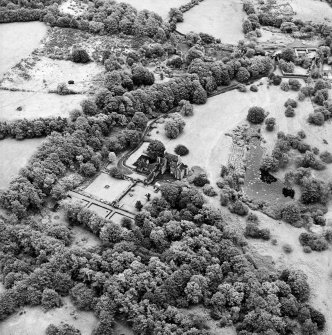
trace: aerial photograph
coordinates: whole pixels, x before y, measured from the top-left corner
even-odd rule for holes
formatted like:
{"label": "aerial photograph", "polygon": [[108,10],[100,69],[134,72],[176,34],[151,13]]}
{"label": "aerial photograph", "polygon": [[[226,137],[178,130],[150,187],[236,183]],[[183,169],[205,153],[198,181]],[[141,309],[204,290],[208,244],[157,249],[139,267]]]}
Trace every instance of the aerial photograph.
{"label": "aerial photograph", "polygon": [[0,335],[332,335],[332,0],[0,0]]}

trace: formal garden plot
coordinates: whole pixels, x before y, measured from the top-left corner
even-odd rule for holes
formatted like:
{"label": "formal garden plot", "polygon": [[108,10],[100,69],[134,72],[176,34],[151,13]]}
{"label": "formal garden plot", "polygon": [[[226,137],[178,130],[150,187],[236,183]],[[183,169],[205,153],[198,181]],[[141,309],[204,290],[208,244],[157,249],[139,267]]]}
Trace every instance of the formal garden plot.
{"label": "formal garden plot", "polygon": [[[188,0],[169,0],[165,1],[147,0],[127,0],[126,3],[128,3],[138,10],[147,10],[152,11],[156,13],[161,16],[164,20],[167,19],[169,11],[172,8],[178,8],[182,5],[188,3]],[[118,0],[117,0],[117,2],[122,2]]]}
{"label": "formal garden plot", "polygon": [[85,192],[90,194],[97,199],[101,199],[108,202],[112,202],[119,198],[132,184],[132,182],[125,180],[117,179],[110,176],[104,173],[101,173],[85,190]]}
{"label": "formal garden plot", "polygon": [[29,307],[24,309],[24,314],[17,313],[8,318],[0,323],[0,334],[7,335],[15,334],[16,335],[44,335],[46,329],[49,324],[54,324],[58,325],[62,322],[71,324],[76,328],[80,330],[82,335],[90,335],[99,322],[92,312],[86,312],[77,310],[73,305],[68,297],[63,299],[63,306],[59,308],[53,309],[47,312],[44,312],[41,307]]}
{"label": "formal garden plot", "polygon": [[29,159],[37,149],[40,144],[42,143],[42,139],[38,138],[33,139],[27,139],[23,141],[19,141],[12,139],[6,139],[0,141],[0,155],[1,159],[0,166],[0,189],[4,189],[8,187],[11,180],[16,177],[20,169],[24,167],[27,163]]}
{"label": "formal garden plot", "polygon": [[13,66],[19,62],[23,58],[28,56],[33,50],[39,46],[41,41],[46,35],[47,31],[47,27],[44,23],[38,22],[29,22],[25,23],[9,23],[0,25],[0,77]]}
{"label": "formal garden plot", "polygon": [[89,209],[93,211],[99,215],[100,216],[105,218],[111,211],[108,209],[101,206],[95,204],[91,204],[89,207]]}
{"label": "formal garden plot", "polygon": [[199,33],[202,32],[210,34],[216,38],[220,38],[221,42],[224,43],[237,44],[238,41],[244,38],[242,30],[242,22],[245,16],[242,6],[243,6],[242,1],[238,0],[231,1],[227,0],[205,0],[184,14],[184,22],[178,24],[178,30],[183,33],[186,34],[192,31]]}
{"label": "formal garden plot", "polygon": [[137,201],[140,201],[143,206],[144,206],[149,203],[148,199],[152,199],[156,197],[160,197],[161,196],[160,192],[156,193],[154,188],[152,187],[154,186],[144,186],[140,184],[136,184],[136,185],[132,187],[128,193],[123,197],[119,203],[121,209],[123,209],[133,213],[137,213],[138,211],[136,207],[135,206]]}

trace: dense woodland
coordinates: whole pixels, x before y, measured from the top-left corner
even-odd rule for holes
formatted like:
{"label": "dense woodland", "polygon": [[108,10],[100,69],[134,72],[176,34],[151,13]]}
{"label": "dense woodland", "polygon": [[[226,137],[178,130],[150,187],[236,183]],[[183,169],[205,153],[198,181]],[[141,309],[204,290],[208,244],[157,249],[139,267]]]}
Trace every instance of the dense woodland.
{"label": "dense woodland", "polygon": [[[262,335],[293,334],[300,329],[303,335],[314,335],[324,329],[325,317],[308,303],[310,291],[305,275],[300,271],[259,269],[248,249],[244,237],[231,231],[219,211],[206,205],[201,190],[207,195],[211,190],[207,176],[197,176],[192,186],[179,182],[161,186],[162,198],[153,200],[131,221],[115,224],[80,206],[65,201],[60,203],[71,225],[42,224],[37,215],[49,200],[59,201],[66,197],[66,193],[97,173],[108,160],[110,153],[118,154],[139,144],[149,119],[171,112],[179,112],[168,123],[168,137],[175,138],[185,126],[182,117],[194,114],[192,104],[202,104],[221,87],[236,83],[246,84],[268,75],[272,85],[280,85],[281,77],[270,74],[275,64],[255,42],[240,42],[227,57],[213,62],[206,54],[206,47],[221,44],[210,35],[190,33],[183,38],[189,49],[185,54],[179,52],[175,35],[176,23],[182,21],[184,12],[200,1],[192,1],[177,10],[171,10],[169,22],[164,22],[159,15],[148,11],[139,12],[128,4],[94,0],[83,15],[77,18],[61,14],[56,5],[62,1],[0,1],[0,22],[32,21],[39,20],[58,27],[79,29],[95,34],[114,34],[149,38],[150,44],[126,55],[126,64],[130,70],[125,71],[120,60],[107,51],[104,56],[105,78],[102,89],[91,99],[83,101],[81,109],[72,111],[69,118],[51,118],[0,123],[0,140],[9,137],[21,139],[47,136],[28,164],[0,195],[0,206],[8,211],[8,217],[0,219],[0,271],[6,291],[0,294],[0,321],[5,319],[23,306],[41,306],[46,310],[61,306],[61,297],[69,295],[77,309],[95,312],[100,322],[93,335],[111,335],[116,320],[125,319],[136,334],[157,335],[177,334],[196,335],[210,334],[206,320],[190,311],[190,306],[203,306],[221,327],[234,326],[239,335]],[[296,184],[301,190],[301,198],[268,214],[298,227],[311,223],[325,225],[324,215],[332,186],[312,176],[311,170],[318,170],[332,162],[331,153],[321,153],[305,142],[304,132],[294,136],[278,133],[278,140],[271,155],[262,161],[262,168],[270,173],[288,165],[290,154],[297,153],[297,169],[284,178],[289,188]],[[331,27],[257,13],[249,1],[243,7],[248,16],[243,28],[246,34],[257,34],[261,25],[278,27],[285,33],[297,33],[323,36],[321,53],[331,52],[332,42]],[[312,96],[320,107],[307,121],[320,126],[331,117],[332,107],[327,101],[327,83],[321,79],[303,88],[295,80],[282,83],[281,89],[298,91],[305,97]],[[223,166],[218,186],[221,190],[220,204],[229,208],[232,213],[244,216],[250,212],[240,191],[240,176]],[[143,60],[167,57],[167,66],[183,72],[166,83],[155,83],[154,75],[143,66]],[[73,226],[82,226],[100,238],[101,245],[90,250],[71,246]],[[309,250],[324,251],[332,241],[331,232],[321,237],[310,233],[302,233],[299,242]],[[275,120],[268,118],[262,108],[254,107],[248,110],[248,122],[265,125],[270,131],[274,130]],[[245,237],[270,239],[269,231],[257,228],[255,215],[249,214]],[[69,325],[50,325],[46,335],[80,334]],[[281,55],[281,65],[288,69],[295,60],[289,50]],[[85,63],[90,60],[86,50],[73,53],[73,61]],[[289,117],[296,112],[297,104],[295,100],[284,102]],[[162,143],[154,143],[156,151],[163,147]],[[188,153],[185,146],[179,152]]]}
{"label": "dense woodland", "polygon": [[196,316],[182,312],[183,308],[199,304],[206,307],[214,319],[219,320],[221,326],[235,324],[238,334],[291,334],[299,323],[303,334],[316,334],[318,329],[324,329],[325,317],[307,303],[310,292],[304,273],[294,271],[270,272],[257,269],[253,260],[241,250],[247,244],[240,236],[236,236],[228,230],[219,212],[206,206],[202,196],[196,189],[178,183],[162,186],[163,199],[153,199],[147,209],[136,216],[135,222],[121,226],[100,218],[88,210],[75,205],[64,205],[71,225],[82,225],[101,238],[103,245],[92,252],[77,248],[68,248],[71,231],[65,227],[44,226],[32,219],[24,220],[20,223],[8,220],[2,222],[1,235],[1,268],[7,290],[0,296],[0,316],[2,320],[22,305],[42,305],[45,309],[55,306],[60,296],[70,295],[75,305],[81,310],[93,310],[101,321],[94,334],[111,334],[115,318],[124,317],[132,327],[135,333],[144,334],[209,334],[204,321]]}

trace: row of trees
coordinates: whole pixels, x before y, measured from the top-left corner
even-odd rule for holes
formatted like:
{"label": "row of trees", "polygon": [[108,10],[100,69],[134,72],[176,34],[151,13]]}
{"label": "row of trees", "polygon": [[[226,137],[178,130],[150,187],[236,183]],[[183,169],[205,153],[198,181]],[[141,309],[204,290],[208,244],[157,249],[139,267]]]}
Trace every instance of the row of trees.
{"label": "row of trees", "polygon": [[189,55],[193,58],[190,62],[188,70],[189,73],[193,73],[198,75],[201,84],[208,93],[212,93],[218,86],[225,85],[229,85],[234,78],[241,83],[246,83],[252,79],[257,79],[263,76],[267,76],[273,68],[272,60],[268,57],[262,56],[255,56],[251,58],[239,58],[229,59],[224,62],[220,61],[210,62],[203,62],[203,56],[199,54],[191,55],[189,49]]}
{"label": "row of trees", "polygon": [[121,95],[114,96],[114,93],[107,90],[102,90],[96,94],[95,103],[99,110],[106,114],[114,112],[130,117],[134,115],[135,112],[140,112],[149,115],[153,115],[156,113],[164,113],[168,112],[172,109],[179,106],[180,102],[184,100],[198,104],[204,104],[207,99],[207,94],[200,83],[197,75],[191,74],[187,74],[180,77],[173,78],[174,80],[163,83],[154,84],[144,89],[138,89],[126,92]]}
{"label": "row of trees", "polygon": [[3,139],[7,137],[11,137],[20,140],[27,138],[43,137],[50,134],[54,131],[60,132],[64,132],[68,125],[67,119],[59,117],[55,118],[40,118],[31,120],[23,119],[18,120],[10,122],[4,121],[0,122],[0,139]]}

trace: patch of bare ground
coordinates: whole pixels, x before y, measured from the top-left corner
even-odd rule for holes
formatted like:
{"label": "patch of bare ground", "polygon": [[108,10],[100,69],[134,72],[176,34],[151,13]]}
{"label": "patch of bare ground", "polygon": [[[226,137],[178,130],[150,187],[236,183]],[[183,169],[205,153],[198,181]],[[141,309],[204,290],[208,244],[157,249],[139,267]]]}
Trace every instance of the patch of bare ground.
{"label": "patch of bare ground", "polygon": [[93,62],[85,64],[80,64],[67,60],[57,60],[42,56],[31,56],[30,58],[24,59],[18,64],[5,74],[3,79],[2,79],[0,88],[12,89],[25,91],[42,92],[56,91],[58,84],[72,81],[75,83],[68,85],[71,90],[78,93],[85,93],[94,92],[100,85],[103,79],[103,75],[104,69],[103,65]]}
{"label": "patch of bare ground", "polygon": [[81,1],[73,0],[66,0],[68,1],[64,1],[59,7],[59,11],[62,13],[71,15],[75,17],[76,17],[83,14],[86,10],[88,8],[88,4]]}
{"label": "patch of bare ground", "polygon": [[101,61],[105,50],[118,55],[121,55],[132,49],[131,48],[133,37],[120,37],[113,35],[96,35],[76,29],[70,28],[62,28],[54,27],[49,30],[47,38],[45,39],[42,47],[36,50],[35,54],[41,56],[47,56],[54,59],[70,59],[72,49],[75,47],[79,47],[83,48],[87,51],[94,61]]}
{"label": "patch of bare ground", "polygon": [[93,234],[85,229],[81,227],[76,226],[72,228],[72,236],[73,238],[71,246],[77,246],[82,248],[87,249],[93,248],[99,246],[101,243],[99,239]]}
{"label": "patch of bare ground", "polygon": [[67,297],[62,299],[64,305],[60,308],[53,309],[47,312],[44,312],[41,307],[26,307],[21,310],[0,323],[0,335],[44,335],[46,329],[49,324],[53,324],[57,325],[62,322],[70,324],[81,331],[81,335],[91,335],[93,330],[98,325],[98,320],[92,312],[88,312],[78,311],[71,302],[69,298]]}

